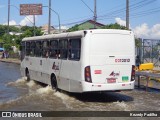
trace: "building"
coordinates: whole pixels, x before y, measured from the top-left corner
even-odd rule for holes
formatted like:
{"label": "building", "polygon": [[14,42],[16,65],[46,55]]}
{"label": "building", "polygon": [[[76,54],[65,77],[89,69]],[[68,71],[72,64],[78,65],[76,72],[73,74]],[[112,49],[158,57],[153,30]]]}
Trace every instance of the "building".
{"label": "building", "polygon": [[79,30],[93,29],[94,29],[94,25],[96,29],[99,29],[105,26],[104,24],[99,23],[92,20],[87,20],[89,21],[86,21],[78,25]]}
{"label": "building", "polygon": [[[84,22],[75,26],[78,27],[78,30],[81,30],[94,29],[95,26],[96,29],[100,29],[106,25],[99,23],[92,20],[88,20]],[[65,27],[61,28],[61,30],[57,29],[56,29],[52,26],[50,28],[50,33],[53,34],[62,33],[67,31],[68,30],[63,28]],[[46,33],[47,35],[48,33],[48,24],[47,24],[43,26],[42,25],[41,29],[45,36]]]}
{"label": "building", "polygon": [[10,35],[14,35],[18,36],[24,33],[13,32],[9,32]]}
{"label": "building", "polygon": [[[55,34],[59,33],[66,32],[66,29],[60,29],[62,30],[57,29],[52,26],[50,26],[50,34]],[[48,24],[47,24],[43,26],[42,25],[41,29],[44,34],[44,35],[48,34]]]}

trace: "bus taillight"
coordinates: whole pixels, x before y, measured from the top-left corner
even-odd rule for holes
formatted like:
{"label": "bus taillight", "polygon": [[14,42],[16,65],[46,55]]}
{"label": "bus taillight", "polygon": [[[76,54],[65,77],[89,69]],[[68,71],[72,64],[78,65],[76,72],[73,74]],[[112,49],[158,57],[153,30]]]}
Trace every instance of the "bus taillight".
{"label": "bus taillight", "polygon": [[131,77],[131,81],[134,81],[135,79],[135,67],[136,66],[132,65]]}
{"label": "bus taillight", "polygon": [[88,82],[92,83],[91,74],[90,70],[90,66],[86,66],[88,67],[85,67],[85,74],[84,72],[85,76],[85,81]]}

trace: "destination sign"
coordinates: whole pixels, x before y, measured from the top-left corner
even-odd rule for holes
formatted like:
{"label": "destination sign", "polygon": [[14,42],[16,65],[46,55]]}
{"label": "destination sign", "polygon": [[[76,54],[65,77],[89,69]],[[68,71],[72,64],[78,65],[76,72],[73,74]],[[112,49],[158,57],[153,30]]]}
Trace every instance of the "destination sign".
{"label": "destination sign", "polygon": [[20,4],[20,15],[42,15],[42,4]]}

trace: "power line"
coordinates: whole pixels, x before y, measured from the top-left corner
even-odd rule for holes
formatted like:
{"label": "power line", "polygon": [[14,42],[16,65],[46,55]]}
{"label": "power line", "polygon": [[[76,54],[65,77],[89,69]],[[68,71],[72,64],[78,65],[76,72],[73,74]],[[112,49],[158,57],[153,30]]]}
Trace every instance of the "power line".
{"label": "power line", "polygon": [[[158,7],[156,8],[155,8],[143,11],[136,13],[130,15],[131,18],[143,17],[144,16],[157,13],[158,12],[160,12],[160,8]],[[112,15],[114,16],[111,16],[103,18],[99,18],[98,20],[111,19],[115,18],[116,16],[117,15]],[[123,15],[122,17],[124,17]]]}
{"label": "power line", "polygon": [[[118,9],[111,12],[107,13],[103,15],[97,16],[97,20],[113,19],[114,18],[118,16],[120,16],[124,18],[124,14],[126,9],[124,6],[124,8]],[[139,1],[135,3],[135,2],[133,3],[132,1],[131,3],[129,7],[130,7],[130,10],[132,10],[131,13],[136,10],[148,5],[158,0],[141,0],[143,1]],[[135,14],[130,14],[131,19],[132,18],[136,17],[140,17],[144,15],[146,15],[144,16],[159,12],[159,10],[153,10],[156,8],[152,8],[154,9],[151,9],[145,12],[145,11],[140,12]],[[81,20],[77,21],[79,20],[72,22],[62,24],[66,26],[67,26],[80,23],[85,22],[85,21],[90,19],[93,17],[86,17],[85,19]]]}
{"label": "power line", "polygon": [[94,0],[94,11],[82,0],[81,0],[90,10],[94,15],[93,19],[94,21],[94,28],[96,28],[97,15],[97,2],[98,1]]}
{"label": "power line", "polygon": [[93,14],[94,12],[83,0],[81,0],[85,6],[89,9],[90,9],[90,10]]}
{"label": "power line", "polygon": [[[137,3],[133,4],[132,3],[129,7],[131,8],[129,9],[133,11],[136,10],[136,8],[140,8],[152,3],[156,1],[157,0],[143,0]],[[104,15],[98,16],[98,18],[101,18],[112,15],[114,14],[114,15],[122,13],[125,13],[126,8],[124,8],[126,7],[119,9],[112,12],[108,13]]]}

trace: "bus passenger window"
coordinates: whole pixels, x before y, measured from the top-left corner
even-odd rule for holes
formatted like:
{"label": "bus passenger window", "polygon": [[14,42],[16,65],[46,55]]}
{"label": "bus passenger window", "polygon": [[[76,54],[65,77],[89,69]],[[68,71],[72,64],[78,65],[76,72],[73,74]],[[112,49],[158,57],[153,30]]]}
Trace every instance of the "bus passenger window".
{"label": "bus passenger window", "polygon": [[26,42],[26,56],[29,56],[30,54],[30,42]]}
{"label": "bus passenger window", "polygon": [[30,49],[31,47],[30,52],[30,56],[34,56],[35,54],[35,42],[33,42],[35,41],[31,42],[31,46]]}
{"label": "bus passenger window", "polygon": [[24,58],[26,53],[25,52],[25,42],[21,42],[21,62]]}
{"label": "bus passenger window", "polygon": [[59,48],[60,52],[59,55],[60,53],[59,58],[62,59],[67,59],[68,55],[68,40],[59,40]]}
{"label": "bus passenger window", "polygon": [[42,51],[41,45],[41,41],[37,41],[36,43],[35,50],[35,54],[37,57],[41,57]]}
{"label": "bus passenger window", "polygon": [[52,40],[50,44],[50,53],[49,54],[50,58],[56,58],[54,59],[58,58],[59,51],[58,53],[59,49],[58,51],[58,40]]}
{"label": "bus passenger window", "polygon": [[45,57],[49,57],[49,41],[44,41],[43,43],[42,56]]}
{"label": "bus passenger window", "polygon": [[70,39],[69,42],[69,59],[72,60],[79,60],[80,58],[81,44],[81,39]]}

